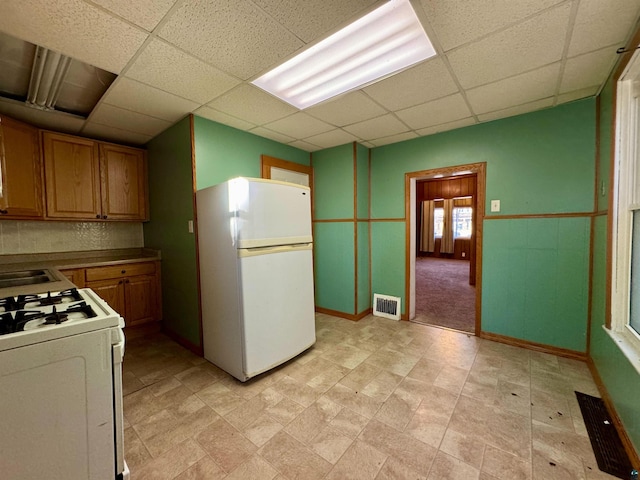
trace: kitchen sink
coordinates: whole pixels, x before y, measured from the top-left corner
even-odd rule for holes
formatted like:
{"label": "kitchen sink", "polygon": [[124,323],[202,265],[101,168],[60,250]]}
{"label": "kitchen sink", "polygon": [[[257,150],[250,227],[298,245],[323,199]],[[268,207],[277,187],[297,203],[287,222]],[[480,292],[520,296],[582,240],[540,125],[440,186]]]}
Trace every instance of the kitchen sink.
{"label": "kitchen sink", "polygon": [[52,281],[52,277],[49,271],[42,269],[35,270],[28,270],[0,273],[0,288],[14,287],[46,283]]}

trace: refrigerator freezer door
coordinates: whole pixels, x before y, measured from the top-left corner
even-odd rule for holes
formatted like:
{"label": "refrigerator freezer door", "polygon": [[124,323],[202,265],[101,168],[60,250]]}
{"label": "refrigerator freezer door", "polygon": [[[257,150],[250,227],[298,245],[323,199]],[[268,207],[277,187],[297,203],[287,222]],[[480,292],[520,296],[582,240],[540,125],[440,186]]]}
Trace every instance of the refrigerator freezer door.
{"label": "refrigerator freezer door", "polygon": [[315,343],[315,324],[312,261],[312,245],[280,249],[274,254],[262,249],[262,255],[255,252],[240,253],[239,260],[241,273],[244,346],[243,357],[245,380],[285,362],[302,352]]}
{"label": "refrigerator freezer door", "polygon": [[300,243],[308,243],[312,241],[310,188],[272,180],[237,178],[229,182],[230,196],[236,209],[236,217],[238,232],[238,248],[249,248]]}

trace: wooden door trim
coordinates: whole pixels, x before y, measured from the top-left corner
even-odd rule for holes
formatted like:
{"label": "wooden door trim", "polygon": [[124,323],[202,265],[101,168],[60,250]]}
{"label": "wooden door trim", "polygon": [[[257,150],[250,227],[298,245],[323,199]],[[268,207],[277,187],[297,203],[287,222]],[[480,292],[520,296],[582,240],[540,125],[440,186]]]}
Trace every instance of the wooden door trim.
{"label": "wooden door trim", "polygon": [[261,155],[261,174],[262,178],[269,179],[271,178],[271,167],[274,167],[297,172],[309,175],[310,183],[310,187],[312,184],[312,176],[313,170],[311,166],[304,165],[270,156],[266,155]]}
{"label": "wooden door trim", "polygon": [[485,215],[486,162],[477,163],[432,169],[405,173],[405,297],[406,311],[404,318],[408,321],[410,314],[410,302],[411,296],[410,279],[411,257],[411,236],[410,232],[411,226],[411,181],[415,179],[433,177],[440,175],[447,177],[459,172],[469,172],[476,175],[476,199],[477,210],[475,217],[475,253],[476,271],[475,326],[475,335],[479,336],[481,332],[482,261],[483,222]]}

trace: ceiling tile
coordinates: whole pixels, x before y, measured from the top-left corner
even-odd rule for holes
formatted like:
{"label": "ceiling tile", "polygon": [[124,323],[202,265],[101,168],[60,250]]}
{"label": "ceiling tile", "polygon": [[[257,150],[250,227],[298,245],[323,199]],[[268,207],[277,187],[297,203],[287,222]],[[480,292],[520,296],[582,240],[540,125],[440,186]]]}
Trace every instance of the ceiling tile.
{"label": "ceiling tile", "polygon": [[397,117],[392,114],[387,114],[380,117],[368,120],[344,127],[345,130],[363,140],[372,140],[378,138],[385,137],[405,132],[409,130]]}
{"label": "ceiling tile", "polygon": [[381,146],[417,138],[419,136],[414,132],[410,131],[402,133],[385,137],[372,140],[371,144],[375,147]]}
{"label": "ceiling tile", "polygon": [[331,130],[335,127],[312,117],[301,111],[290,116],[265,125],[268,128],[272,130],[299,138],[305,138]]}
{"label": "ceiling tile", "polygon": [[91,138],[129,144],[139,146],[144,145],[154,137],[151,135],[146,135],[123,129],[113,127],[92,122],[88,122],[82,132],[85,135]]}
{"label": "ceiling tile", "polygon": [[478,115],[478,119],[482,122],[490,121],[522,114],[553,106],[553,98],[547,98],[545,99],[539,100],[529,103],[486,114]]}
{"label": "ceiling tile", "polygon": [[93,123],[104,125],[126,130],[140,134],[154,136],[171,126],[171,122],[152,117],[103,103],[102,102],[92,113],[89,120]]}
{"label": "ceiling tile", "polygon": [[214,109],[207,106],[203,106],[192,112],[197,115],[238,129],[245,130],[253,128],[255,124],[250,123]]}
{"label": "ceiling tile", "polygon": [[116,106],[172,122],[178,121],[190,112],[198,107],[199,103],[193,102],[128,78],[120,76],[109,90],[103,99],[104,103]]}
{"label": "ceiling tile", "polygon": [[471,88],[524,72],[560,60],[562,56],[571,6],[570,2],[546,11],[522,23],[451,52],[447,56],[455,74],[464,88]]}
{"label": "ceiling tile", "polygon": [[528,16],[559,3],[564,0],[492,0],[489,5],[486,0],[421,0],[422,5],[432,26],[436,32],[442,46],[445,51],[476,39],[516,22],[520,21]]}
{"label": "ceiling tile", "polygon": [[238,84],[238,80],[203,62],[155,38],[146,47],[125,73],[126,76],[176,95],[202,104],[210,101]]}
{"label": "ceiling tile", "polygon": [[260,126],[250,130],[250,133],[282,143],[286,144],[295,141],[295,138],[276,132]]}
{"label": "ceiling tile", "polygon": [[396,112],[399,118],[413,129],[418,129],[450,122],[471,116],[472,114],[461,94],[456,94],[440,99],[439,99]]}
{"label": "ceiling tile", "polygon": [[320,150],[322,149],[322,147],[312,144],[303,140],[298,140],[288,144],[299,149],[310,152]]}
{"label": "ceiling tile", "polygon": [[459,120],[429,127],[422,129],[416,131],[421,136],[425,136],[461,128],[472,125],[477,123],[473,117],[470,117]]}
{"label": "ceiling tile", "polygon": [[449,95],[456,92],[458,88],[441,58],[437,57],[373,84],[363,89],[373,99],[390,110],[398,110]]}
{"label": "ceiling tile", "polygon": [[256,125],[261,125],[284,117],[292,114],[298,111],[296,108],[276,98],[260,89],[249,84],[242,84],[214,100],[207,105],[218,110]]}
{"label": "ceiling tile", "polygon": [[590,87],[558,95],[557,100],[557,104],[567,103],[572,101],[590,97],[595,96],[599,90],[599,86]]}
{"label": "ceiling tile", "polygon": [[333,125],[342,126],[359,122],[387,113],[385,109],[381,107],[360,91],[356,91],[341,96],[335,99],[307,109],[304,111],[308,114],[325,121]]}
{"label": "ceiling tile", "polygon": [[564,93],[589,87],[602,85],[609,75],[610,72],[616,59],[611,57],[611,51],[608,47],[604,49],[568,59],[566,63],[560,89],[560,93]]}
{"label": "ceiling tile", "polygon": [[341,129],[337,129],[307,138],[305,138],[305,141],[310,142],[323,148],[328,148],[352,142],[358,140],[358,138],[351,134]]}
{"label": "ceiling tile", "polygon": [[339,0],[325,0],[321,2],[314,0],[254,0],[254,2],[277,21],[305,42],[308,43],[331,33],[348,22],[355,20],[355,16],[360,16],[367,12],[368,7],[375,4],[379,0],[353,0],[349,1]]}
{"label": "ceiling tile", "polygon": [[629,32],[637,20],[640,7],[638,0],[618,0],[614,1],[592,0],[581,0],[579,5],[571,40],[568,55],[573,56],[611,45],[623,46]]}
{"label": "ceiling tile", "polygon": [[141,27],[148,31],[152,31],[177,0],[137,0],[133,1],[129,0],[92,0],[92,2],[99,5]]}
{"label": "ceiling tile", "polygon": [[0,23],[0,30],[11,35],[54,50],[84,62],[118,74],[130,60],[146,39],[147,34],[125,22],[114,17],[103,11],[80,0],[53,1],[45,0],[2,0]]}
{"label": "ceiling tile", "polygon": [[168,21],[160,30],[160,36],[198,57],[225,71],[243,79],[247,79],[271,67],[303,46],[301,41],[272,18],[248,0],[186,0],[172,15]]}
{"label": "ceiling tile", "polygon": [[467,98],[475,114],[480,114],[503,109],[547,97],[552,97],[555,93],[558,82],[561,63],[557,63],[506,79],[466,91]]}

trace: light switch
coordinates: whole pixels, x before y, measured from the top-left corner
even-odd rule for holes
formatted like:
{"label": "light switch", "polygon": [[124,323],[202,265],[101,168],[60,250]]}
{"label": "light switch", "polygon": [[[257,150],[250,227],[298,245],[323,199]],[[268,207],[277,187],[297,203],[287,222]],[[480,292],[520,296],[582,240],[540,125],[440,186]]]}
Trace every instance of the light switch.
{"label": "light switch", "polygon": [[193,220],[189,220],[188,223],[188,232],[190,233],[194,233],[194,225]]}
{"label": "light switch", "polygon": [[500,200],[491,200],[491,212],[500,212]]}

